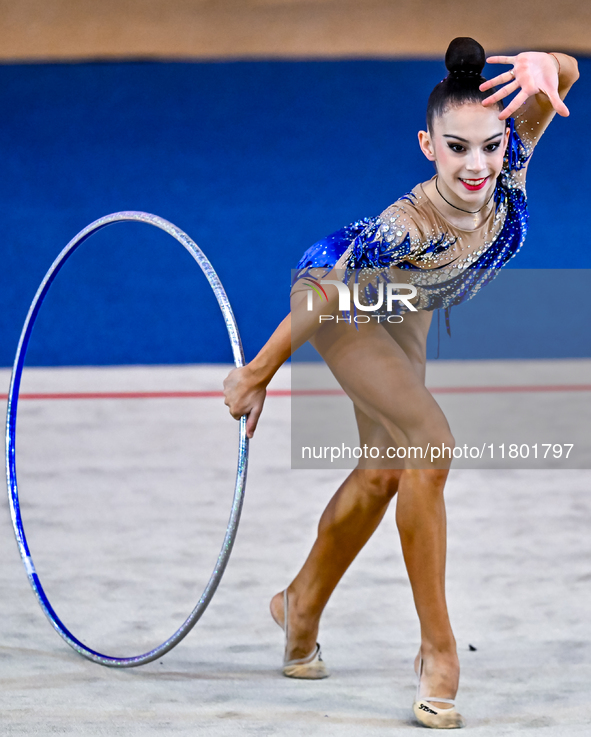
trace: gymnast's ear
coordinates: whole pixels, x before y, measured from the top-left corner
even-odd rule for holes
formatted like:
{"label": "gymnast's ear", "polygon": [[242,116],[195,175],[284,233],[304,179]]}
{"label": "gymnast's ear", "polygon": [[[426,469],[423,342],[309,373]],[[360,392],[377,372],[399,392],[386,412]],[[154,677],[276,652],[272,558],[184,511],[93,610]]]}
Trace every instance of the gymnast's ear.
{"label": "gymnast's ear", "polygon": [[432,142],[430,133],[426,131],[420,130],[418,134],[419,145],[423,153],[429,161],[435,161],[435,154]]}

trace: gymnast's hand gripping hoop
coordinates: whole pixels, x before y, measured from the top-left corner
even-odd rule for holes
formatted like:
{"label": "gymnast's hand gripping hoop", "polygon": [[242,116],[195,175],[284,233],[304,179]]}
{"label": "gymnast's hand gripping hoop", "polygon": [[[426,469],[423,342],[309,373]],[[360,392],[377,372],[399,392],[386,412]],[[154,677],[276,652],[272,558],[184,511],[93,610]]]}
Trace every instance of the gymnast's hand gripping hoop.
{"label": "gymnast's hand gripping hoop", "polygon": [[141,222],[160,228],[176,239],[195,259],[211,286],[225,321],[232,349],[234,362],[237,367],[244,366],[244,355],[236,322],[227,296],[219,279],[210,262],[198,246],[181,230],[171,223],[155,215],[142,212],[129,211],[111,214],[94,221],[74,237],[57,257],[44,278],[33,300],[23,327],[14,363],[9,391],[6,430],[6,470],[10,510],[18,547],[31,585],[39,603],[54,629],[72,648],[85,657],[99,664],[115,667],[132,667],[148,663],[162,656],[174,647],[188,634],[207,608],[223,576],[235,539],[243,502],[246,480],[248,456],[248,439],[246,435],[246,415],[239,422],[239,444],[237,469],[232,507],[222,547],[214,570],[197,604],[186,620],[172,636],[153,650],[137,656],[125,657],[113,657],[91,650],[73,635],[61,621],[48,600],[37,574],[28,546],[21,516],[18,492],[16,466],[16,427],[19,391],[27,348],[36,319],[50,286],[65,263],[78,247],[92,235],[106,226],[119,222]]}

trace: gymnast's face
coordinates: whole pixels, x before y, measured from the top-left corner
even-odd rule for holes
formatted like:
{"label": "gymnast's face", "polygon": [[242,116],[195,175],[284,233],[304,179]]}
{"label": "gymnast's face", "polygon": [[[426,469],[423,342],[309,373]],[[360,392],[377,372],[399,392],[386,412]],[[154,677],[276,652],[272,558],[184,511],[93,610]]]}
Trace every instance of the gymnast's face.
{"label": "gymnast's face", "polygon": [[451,107],[433,120],[433,131],[419,131],[419,141],[422,151],[429,160],[434,162],[437,170],[439,188],[450,201],[459,201],[466,204],[468,209],[475,209],[488,200],[494,190],[497,178],[501,171],[509,134],[509,129],[505,122],[498,119],[498,108],[485,108],[479,103],[466,103],[459,106]]}

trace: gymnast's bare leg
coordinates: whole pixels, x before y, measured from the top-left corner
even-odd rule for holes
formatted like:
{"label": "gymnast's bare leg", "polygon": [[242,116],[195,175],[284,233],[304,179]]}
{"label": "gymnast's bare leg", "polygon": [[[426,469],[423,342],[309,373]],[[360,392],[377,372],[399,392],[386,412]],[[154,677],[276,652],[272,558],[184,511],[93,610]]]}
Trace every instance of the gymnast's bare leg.
{"label": "gymnast's bare leg", "polygon": [[[319,521],[317,538],[305,563],[288,588],[289,602],[289,658],[304,658],[314,649],[321,615],[339,580],[380,523],[394,495],[398,493],[396,516],[405,561],[421,626],[422,683],[425,691],[447,698],[455,698],[459,680],[459,665],[445,597],[446,519],[443,491],[448,471],[444,468],[357,468],[347,478],[330,501]],[[355,406],[361,445],[388,446],[394,442],[410,444],[429,435],[433,442],[454,446],[444,415],[425,387],[425,348],[431,313],[413,315],[414,320],[386,331],[381,325],[365,332],[322,329],[315,337],[315,344],[343,386],[357,400]],[[272,615],[279,621],[283,621],[283,595],[278,593],[271,601]],[[359,374],[366,376],[365,386],[360,389]],[[370,365],[374,375],[367,376]],[[443,709],[447,704],[434,703]]]}

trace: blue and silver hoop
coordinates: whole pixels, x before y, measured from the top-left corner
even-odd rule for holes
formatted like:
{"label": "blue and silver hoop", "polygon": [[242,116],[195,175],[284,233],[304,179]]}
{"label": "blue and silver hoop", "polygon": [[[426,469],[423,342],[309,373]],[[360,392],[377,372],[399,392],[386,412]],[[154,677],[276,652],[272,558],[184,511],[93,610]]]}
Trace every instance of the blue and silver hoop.
{"label": "blue and silver hoop", "polygon": [[232,507],[222,547],[214,570],[197,604],[186,620],[172,636],[153,650],[137,656],[118,658],[102,654],[87,647],[66,628],[50,604],[39,579],[28,547],[20,511],[16,469],[16,427],[19,391],[28,344],[39,311],[52,283],[67,260],[82,243],[99,230],[114,223],[131,221],[150,224],[163,230],[173,237],[191,254],[202,270],[214,293],[225,321],[232,349],[234,362],[237,367],[244,366],[244,355],[236,322],[225,291],[210,262],[198,246],[181,230],[171,223],[155,215],[142,212],[129,211],[111,214],[94,221],[74,237],[57,257],[44,278],[33,300],[23,327],[14,363],[9,391],[6,430],[6,469],[11,516],[18,546],[31,585],[39,603],[54,629],[71,647],[83,656],[99,664],[115,667],[132,667],[148,663],[164,655],[180,642],[190,631],[203,614],[214,594],[224,573],[234,543],[242,507],[246,481],[248,454],[248,439],[246,435],[246,415],[239,422],[239,444],[237,469]]}

